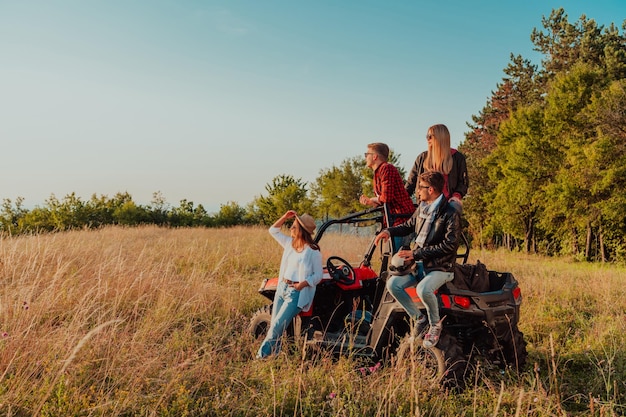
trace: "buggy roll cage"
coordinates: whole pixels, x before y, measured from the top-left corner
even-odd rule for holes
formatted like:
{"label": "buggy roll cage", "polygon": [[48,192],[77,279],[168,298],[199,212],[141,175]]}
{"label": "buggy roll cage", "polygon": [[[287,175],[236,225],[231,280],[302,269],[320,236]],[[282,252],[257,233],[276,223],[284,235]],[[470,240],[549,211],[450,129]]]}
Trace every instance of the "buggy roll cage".
{"label": "buggy roll cage", "polygon": [[[327,228],[335,224],[356,224],[375,221],[374,222],[382,224],[383,216],[383,207],[379,206],[362,211],[346,215],[346,216],[336,219],[329,220],[320,227],[314,238],[314,242],[318,243]],[[373,216],[362,217],[369,214]],[[379,229],[376,233],[377,235],[380,231]]]}
{"label": "buggy roll cage", "polygon": [[[331,219],[322,224],[315,235],[314,242],[318,244],[320,240],[327,228],[335,224],[357,224],[374,222],[380,224],[380,229],[376,230],[375,235],[379,234],[385,224],[392,224],[395,219],[400,218],[407,219],[411,217],[414,213],[403,213],[390,215],[386,203],[380,206],[371,208],[358,212],[349,214],[337,219]],[[468,261],[470,248],[468,240],[464,233],[461,233],[462,246],[466,249],[462,253],[457,253],[456,258],[462,260],[463,265]],[[373,239],[365,255],[363,262],[364,266],[369,266],[375,247]]]}

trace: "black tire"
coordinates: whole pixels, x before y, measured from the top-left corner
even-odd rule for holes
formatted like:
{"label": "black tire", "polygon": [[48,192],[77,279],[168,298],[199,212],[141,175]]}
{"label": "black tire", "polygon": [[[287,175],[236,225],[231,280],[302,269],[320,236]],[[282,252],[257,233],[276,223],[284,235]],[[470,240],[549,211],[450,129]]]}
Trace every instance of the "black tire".
{"label": "black tire", "polygon": [[455,337],[445,332],[444,330],[438,343],[434,350],[440,350],[444,356],[445,362],[445,369],[441,378],[441,382],[442,386],[449,389],[460,390],[464,389],[468,374],[468,362],[463,352],[462,346],[460,346]]}
{"label": "black tire", "polygon": [[423,341],[422,337],[412,339],[409,337],[404,337],[395,351],[395,365],[403,367],[409,365],[412,358],[417,359],[424,370],[424,376],[434,384],[439,384],[446,389],[462,390],[465,386],[468,375],[468,363],[462,348],[458,343],[455,337],[448,334],[444,330],[438,344],[434,347],[429,349],[422,346]]}
{"label": "black tire", "polygon": [[442,379],[445,373],[446,368],[444,352],[437,348],[427,349],[422,346],[423,338],[418,338],[404,337],[401,341],[395,353],[395,366],[410,368],[411,361],[415,360],[419,366],[423,371],[423,377],[433,384],[438,384]]}
{"label": "black tire", "polygon": [[253,336],[255,340],[264,339],[268,331],[271,319],[272,304],[264,306],[255,312],[250,321],[249,328],[249,333]]}
{"label": "black tire", "polygon": [[[272,304],[264,306],[255,312],[250,321],[249,327],[249,331],[255,340],[264,339],[270,326],[272,310]],[[294,328],[299,329],[301,320],[297,315],[287,328],[286,331],[287,336],[293,339],[294,337]]]}
{"label": "black tire", "polygon": [[500,342],[505,360],[507,364],[515,369],[519,372],[525,367],[528,355],[526,346],[527,344],[521,331],[515,326],[514,326],[506,339]]}

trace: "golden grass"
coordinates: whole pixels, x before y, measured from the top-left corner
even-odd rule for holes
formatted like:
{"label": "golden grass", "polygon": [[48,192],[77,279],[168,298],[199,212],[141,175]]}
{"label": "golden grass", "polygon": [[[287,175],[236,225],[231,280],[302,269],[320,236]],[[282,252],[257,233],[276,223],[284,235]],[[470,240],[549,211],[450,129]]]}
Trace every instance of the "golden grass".
{"label": "golden grass", "polygon": [[[287,350],[273,361],[252,361],[258,345],[246,332],[249,316],[267,301],[256,292],[263,278],[276,274],[282,252],[264,228],[199,229],[167,229],[150,226],[138,228],[111,227],[99,230],[7,238],[0,241],[0,415],[13,416],[136,416],[221,415],[225,416],[318,415],[338,416],[469,415],[624,415],[626,384],[626,270],[622,267],[584,264],[507,252],[473,252],[471,259],[479,259],[491,269],[512,272],[520,282],[524,298],[520,327],[529,342],[530,368],[521,374],[489,375],[479,369],[470,389],[461,394],[444,393],[424,383],[416,366],[388,367],[362,374],[357,370],[363,365],[348,357],[336,362],[324,357],[316,361],[302,360],[300,353]],[[324,254],[339,254],[350,261],[362,259],[369,237],[329,238],[322,242]]]}

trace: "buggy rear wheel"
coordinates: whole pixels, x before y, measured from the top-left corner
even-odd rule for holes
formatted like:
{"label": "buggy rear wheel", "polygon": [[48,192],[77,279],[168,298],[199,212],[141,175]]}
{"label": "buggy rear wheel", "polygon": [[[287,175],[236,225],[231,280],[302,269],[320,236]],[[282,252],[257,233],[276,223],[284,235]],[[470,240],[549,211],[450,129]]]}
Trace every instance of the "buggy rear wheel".
{"label": "buggy rear wheel", "polygon": [[526,364],[527,356],[526,342],[524,339],[523,334],[515,324],[512,328],[507,338],[500,342],[505,360],[507,364],[513,367],[518,371],[522,370]]}
{"label": "buggy rear wheel", "polygon": [[436,348],[442,352],[445,359],[445,370],[441,378],[441,384],[446,388],[461,390],[465,387],[468,369],[468,362],[466,356],[464,355],[462,347],[458,342],[456,338],[448,333],[444,330]]}

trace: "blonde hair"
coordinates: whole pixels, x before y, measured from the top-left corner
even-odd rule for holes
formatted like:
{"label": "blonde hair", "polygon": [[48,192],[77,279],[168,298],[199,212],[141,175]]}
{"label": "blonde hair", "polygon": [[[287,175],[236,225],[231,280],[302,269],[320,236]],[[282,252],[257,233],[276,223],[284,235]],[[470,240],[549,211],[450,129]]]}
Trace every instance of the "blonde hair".
{"label": "blonde hair", "polygon": [[437,124],[432,126],[428,130],[428,134],[434,135],[433,141],[429,143],[429,148],[424,163],[424,169],[428,171],[438,171],[447,175],[451,171],[453,164],[451,153],[450,140],[450,134],[448,128],[442,124]]}

